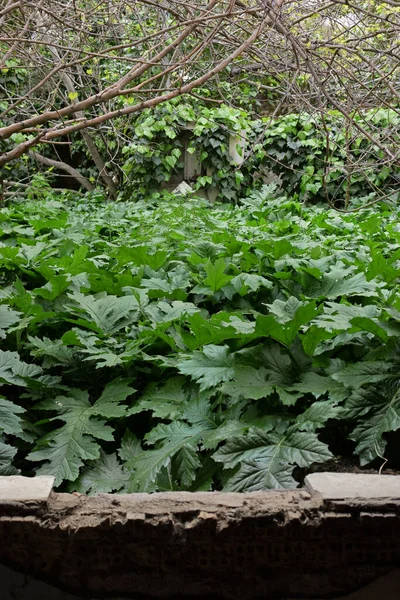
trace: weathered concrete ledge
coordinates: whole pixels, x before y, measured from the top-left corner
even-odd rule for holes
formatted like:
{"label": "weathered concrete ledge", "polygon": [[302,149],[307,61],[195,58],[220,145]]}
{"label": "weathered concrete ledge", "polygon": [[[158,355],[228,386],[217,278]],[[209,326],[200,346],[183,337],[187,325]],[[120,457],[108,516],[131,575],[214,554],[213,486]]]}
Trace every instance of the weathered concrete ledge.
{"label": "weathered concrete ledge", "polygon": [[[345,481],[335,474],[314,474],[307,479],[307,490],[274,491],[243,494],[208,493],[181,493],[83,496],[45,492],[39,497],[27,491],[28,507],[19,499],[15,501],[1,489],[7,483],[0,479],[0,563],[46,581],[80,596],[151,598],[224,598],[228,599],[333,598],[348,594],[400,566],[400,491],[396,497],[400,478],[395,477],[362,475],[355,475]],[[35,486],[36,478],[27,483]]]}

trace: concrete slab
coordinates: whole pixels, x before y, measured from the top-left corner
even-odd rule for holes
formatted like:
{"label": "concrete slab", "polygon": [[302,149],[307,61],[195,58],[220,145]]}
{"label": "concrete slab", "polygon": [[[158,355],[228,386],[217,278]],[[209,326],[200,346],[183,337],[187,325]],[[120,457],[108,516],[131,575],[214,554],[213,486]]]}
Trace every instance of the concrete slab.
{"label": "concrete slab", "polygon": [[54,477],[50,476],[38,476],[30,478],[19,476],[0,476],[0,506],[5,504],[24,503],[24,502],[31,503],[33,502],[37,504],[46,503],[52,490],[54,482]]}
{"label": "concrete slab", "polygon": [[366,499],[374,500],[387,499],[398,499],[400,502],[400,476],[339,473],[315,473],[306,477],[305,482],[306,487],[311,493],[316,492],[320,493],[324,500],[329,501],[339,500]]}

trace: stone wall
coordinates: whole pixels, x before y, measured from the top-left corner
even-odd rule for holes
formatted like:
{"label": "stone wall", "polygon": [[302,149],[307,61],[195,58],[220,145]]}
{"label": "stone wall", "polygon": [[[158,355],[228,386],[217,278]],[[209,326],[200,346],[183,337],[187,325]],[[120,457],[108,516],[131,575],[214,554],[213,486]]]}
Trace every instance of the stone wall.
{"label": "stone wall", "polygon": [[[348,594],[400,566],[400,502],[396,496],[399,478],[390,478],[393,487],[384,495],[384,477],[364,485],[362,495],[352,488],[352,497],[335,480],[333,490],[319,489],[262,492],[248,494],[186,493],[83,496],[51,493],[48,498],[25,498],[0,500],[0,563],[52,584],[77,596],[141,598],[218,598],[223,599],[334,598]],[[379,600],[393,600],[380,594]]]}

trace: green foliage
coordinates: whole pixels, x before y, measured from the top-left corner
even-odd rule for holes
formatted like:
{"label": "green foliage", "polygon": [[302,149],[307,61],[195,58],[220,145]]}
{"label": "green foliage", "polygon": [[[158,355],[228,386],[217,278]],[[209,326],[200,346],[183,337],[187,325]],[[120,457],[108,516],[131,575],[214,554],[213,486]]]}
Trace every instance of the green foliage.
{"label": "green foliage", "polygon": [[0,214],[0,336],[0,473],[53,473],[59,488],[84,492],[179,490],[256,490],[297,486],[299,472],[330,459],[339,447],[354,448],[363,465],[385,456],[392,436],[400,429],[399,360],[400,306],[397,293],[400,251],[398,211],[384,205],[351,215],[341,215],[318,205],[305,208],[297,201],[280,195],[270,185],[244,199],[240,206],[207,203],[197,198],[152,197],[145,202],[105,203],[94,194],[81,201],[27,199],[24,203],[10,203]]}
{"label": "green foliage", "polygon": [[[368,136],[383,144],[388,133],[397,136],[399,121],[397,111],[389,109],[372,109],[362,115],[355,114],[353,125],[348,125],[340,114],[333,111],[322,117],[305,113],[284,115],[274,119],[252,120],[250,113],[223,105],[209,108],[190,99],[176,99],[151,110],[145,111],[138,117],[133,139],[122,151],[128,157],[124,164],[126,177],[135,184],[135,194],[139,192],[145,196],[154,191],[159,185],[183,176],[184,149],[198,158],[201,168],[194,184],[195,189],[214,187],[218,189],[218,198],[225,201],[235,201],[259,188],[273,176],[278,177],[285,192],[310,200],[326,200],[326,194],[331,202],[345,203],[348,197],[365,197],[381,189],[390,192],[397,186],[398,167],[380,166],[383,155],[378,146]],[[235,139],[246,138],[245,146],[237,145],[238,150],[245,160],[239,169],[229,153],[230,135]],[[357,124],[367,131],[367,135],[361,134],[357,129]],[[363,169],[357,168],[357,163],[363,164]]]}

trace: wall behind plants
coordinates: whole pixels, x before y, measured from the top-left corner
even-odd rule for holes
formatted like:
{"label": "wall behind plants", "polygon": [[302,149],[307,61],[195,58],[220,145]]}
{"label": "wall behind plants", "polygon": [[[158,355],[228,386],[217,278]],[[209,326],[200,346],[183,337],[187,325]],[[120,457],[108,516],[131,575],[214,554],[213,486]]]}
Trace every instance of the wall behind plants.
{"label": "wall behind plants", "polygon": [[[379,193],[394,194],[400,175],[399,169],[389,164],[382,167],[383,150],[357,130],[357,123],[374,136],[378,133],[383,141],[389,132],[396,132],[400,119],[396,111],[388,109],[373,109],[362,115],[354,115],[353,127],[346,126],[341,115],[333,112],[323,118],[316,114],[288,114],[275,119],[267,118],[254,120],[248,112],[223,105],[212,108],[178,99],[141,114],[136,123],[131,141],[122,151],[124,157],[123,170],[127,180],[127,192],[145,197],[164,184],[183,180],[185,152],[195,154],[201,166],[201,175],[190,182],[195,190],[215,186],[219,188],[218,200],[234,202],[270,181],[272,175],[278,178],[285,192],[302,200],[321,201],[328,199],[337,206],[347,206],[352,198],[373,198]],[[246,137],[245,148],[238,147],[239,154],[243,154],[244,162],[239,167],[229,154],[229,135]],[[189,132],[191,141],[187,142]]]}

